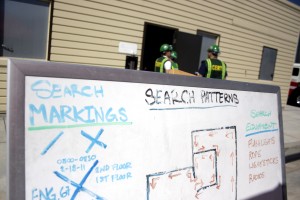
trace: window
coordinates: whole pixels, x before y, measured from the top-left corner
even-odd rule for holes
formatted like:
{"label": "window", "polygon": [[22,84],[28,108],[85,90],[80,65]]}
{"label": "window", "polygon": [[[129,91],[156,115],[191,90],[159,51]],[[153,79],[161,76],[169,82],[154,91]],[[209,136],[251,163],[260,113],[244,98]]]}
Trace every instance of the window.
{"label": "window", "polygon": [[47,43],[48,29],[49,7],[49,1],[35,0],[0,0],[0,7],[1,14],[0,33],[1,31],[0,37],[1,47],[0,56],[11,57],[33,58],[42,59],[46,59]]}
{"label": "window", "polygon": [[293,76],[298,76],[299,74],[299,68],[293,68],[292,75]]}
{"label": "window", "polygon": [[259,79],[262,80],[273,80],[274,73],[276,60],[277,54],[277,49],[275,49],[264,46],[263,49],[261,63],[259,75]]}
{"label": "window", "polygon": [[300,36],[299,34],[298,42],[297,51],[296,52],[295,59],[295,63],[300,63]]}

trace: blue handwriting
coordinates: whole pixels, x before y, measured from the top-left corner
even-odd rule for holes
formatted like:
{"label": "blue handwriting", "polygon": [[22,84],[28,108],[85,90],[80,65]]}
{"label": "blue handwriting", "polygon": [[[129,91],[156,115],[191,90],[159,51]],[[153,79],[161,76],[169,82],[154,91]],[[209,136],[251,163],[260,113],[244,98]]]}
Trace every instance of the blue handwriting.
{"label": "blue handwriting", "polygon": [[66,197],[70,196],[70,187],[68,186],[62,186],[61,188],[60,186],[59,192],[54,190],[54,188],[53,187],[47,188],[47,187],[43,189],[33,188],[31,192],[32,198],[30,199],[35,200],[58,200],[62,198],[66,198]]}
{"label": "blue handwriting", "polygon": [[57,84],[52,84],[50,81],[46,80],[38,80],[31,85],[31,90],[35,92],[35,94],[38,98],[45,99],[56,98],[60,98],[69,96],[72,97],[81,96],[86,97],[90,97],[94,96],[95,97],[100,97],[98,96],[104,97],[104,92],[102,86],[89,86],[91,85],[80,86],[76,84],[65,85]]}
{"label": "blue handwriting", "polygon": [[90,123],[109,122],[126,122],[128,119],[125,108],[122,107],[116,110],[111,107],[107,109],[100,107],[96,108],[95,106],[86,106],[79,108],[75,106],[63,105],[57,106],[51,106],[47,108],[44,103],[37,106],[33,104],[29,104],[30,121],[30,125],[33,126],[35,125],[35,119],[37,118],[41,119],[46,123],[51,124],[56,123],[79,122],[92,124]]}

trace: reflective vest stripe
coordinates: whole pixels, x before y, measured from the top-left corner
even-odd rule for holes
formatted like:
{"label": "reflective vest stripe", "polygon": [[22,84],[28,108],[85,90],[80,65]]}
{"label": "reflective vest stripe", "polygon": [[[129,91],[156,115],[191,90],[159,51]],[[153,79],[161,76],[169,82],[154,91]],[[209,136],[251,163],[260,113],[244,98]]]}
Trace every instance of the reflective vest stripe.
{"label": "reflective vest stripe", "polygon": [[226,72],[226,67],[224,62],[222,61],[221,60],[222,66],[222,80],[226,79],[225,78]]}
{"label": "reflective vest stripe", "polygon": [[163,73],[164,71],[164,66],[165,62],[169,59],[168,58],[164,58],[161,63],[160,69],[160,73]]}
{"label": "reflective vest stripe", "polygon": [[155,72],[158,72],[163,73],[164,69],[164,67],[163,67],[165,62],[169,59],[164,57],[159,57],[161,58],[156,59],[155,64]]}
{"label": "reflective vest stripe", "polygon": [[172,63],[171,69],[178,69],[179,68],[177,63],[173,62]]}
{"label": "reflective vest stripe", "polygon": [[211,67],[212,67],[211,60],[210,59],[206,59],[208,70],[206,77],[209,78],[211,77],[211,70],[212,72]]}

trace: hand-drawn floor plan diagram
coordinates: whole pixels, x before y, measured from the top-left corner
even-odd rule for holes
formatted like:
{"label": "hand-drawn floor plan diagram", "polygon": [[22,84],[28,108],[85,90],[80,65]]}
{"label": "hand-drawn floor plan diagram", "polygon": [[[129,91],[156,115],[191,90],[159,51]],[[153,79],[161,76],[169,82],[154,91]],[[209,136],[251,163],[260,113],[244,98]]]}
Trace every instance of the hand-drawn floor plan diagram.
{"label": "hand-drawn floor plan diagram", "polygon": [[[191,131],[191,148],[191,154],[193,165],[185,168],[155,173],[147,175],[147,200],[160,200],[170,199],[170,197],[176,197],[176,199],[237,199],[237,144],[236,127],[234,126],[215,129],[197,130]],[[180,185],[180,190],[178,189],[178,185]]]}

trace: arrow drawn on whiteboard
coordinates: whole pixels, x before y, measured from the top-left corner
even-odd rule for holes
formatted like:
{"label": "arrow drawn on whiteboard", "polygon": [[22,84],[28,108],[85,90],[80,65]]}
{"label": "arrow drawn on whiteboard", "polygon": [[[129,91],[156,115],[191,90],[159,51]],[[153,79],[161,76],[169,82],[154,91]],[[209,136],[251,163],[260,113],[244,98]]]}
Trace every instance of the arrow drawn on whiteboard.
{"label": "arrow drawn on whiteboard", "polygon": [[200,188],[202,188],[204,183],[202,179],[200,179],[200,182],[196,182],[194,186],[194,190],[197,190],[197,186],[200,185]]}
{"label": "arrow drawn on whiteboard", "polygon": [[221,176],[219,176],[219,180],[218,184],[216,188],[219,189],[220,189],[221,183]]}
{"label": "arrow drawn on whiteboard", "polygon": [[181,175],[181,173],[175,173],[174,175],[172,171],[171,173],[167,176],[171,179],[177,176]]}
{"label": "arrow drawn on whiteboard", "polygon": [[232,164],[233,166],[234,158],[235,155],[233,151],[230,155],[230,156],[232,160]]}
{"label": "arrow drawn on whiteboard", "polygon": [[198,145],[197,139],[198,137],[196,134],[194,137],[194,146],[197,147]]}
{"label": "arrow drawn on whiteboard", "polygon": [[197,192],[195,196],[198,200],[200,195],[202,193],[198,192]]}
{"label": "arrow drawn on whiteboard", "polygon": [[[233,132],[228,132],[230,133],[226,133],[226,137],[230,139],[233,139]],[[230,135],[231,135],[231,136],[230,137]]]}
{"label": "arrow drawn on whiteboard", "polygon": [[235,181],[234,177],[232,176],[231,180],[232,186],[232,193],[233,191],[234,185],[234,181]]}
{"label": "arrow drawn on whiteboard", "polygon": [[48,151],[55,143],[63,134],[65,132],[62,132],[58,134],[47,146],[41,153],[41,155],[45,155]]}
{"label": "arrow drawn on whiteboard", "polygon": [[205,150],[205,146],[201,145],[203,146],[197,150],[199,151],[204,151]]}
{"label": "arrow drawn on whiteboard", "polygon": [[194,178],[194,177],[189,169],[188,172],[186,174],[187,178],[191,179],[190,180],[190,182],[196,182],[197,180],[197,178]]}
{"label": "arrow drawn on whiteboard", "polygon": [[212,131],[208,134],[210,137],[213,137],[216,133]]}
{"label": "arrow drawn on whiteboard", "polygon": [[152,178],[152,183],[151,181],[150,186],[153,188],[151,189],[155,189],[157,182],[155,182],[161,178],[158,177],[156,178]]}
{"label": "arrow drawn on whiteboard", "polygon": [[213,174],[211,178],[210,184],[211,182],[211,184],[215,182],[215,174]]}

